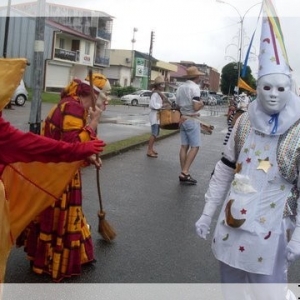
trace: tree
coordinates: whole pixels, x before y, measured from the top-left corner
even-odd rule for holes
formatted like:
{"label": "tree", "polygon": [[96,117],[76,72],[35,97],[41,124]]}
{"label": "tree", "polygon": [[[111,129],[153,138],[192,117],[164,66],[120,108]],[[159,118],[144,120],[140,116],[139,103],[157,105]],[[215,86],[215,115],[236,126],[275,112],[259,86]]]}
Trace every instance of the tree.
{"label": "tree", "polygon": [[[221,75],[221,90],[223,94],[228,95],[233,95],[234,93],[234,89],[237,84],[238,76],[237,77],[238,68],[238,64],[235,62],[231,62],[223,67]],[[256,89],[256,81],[252,74],[252,72],[251,68],[247,65],[245,74],[246,75],[241,78],[249,85],[253,88]],[[244,66],[240,62],[241,66],[240,70],[242,70]],[[240,88],[240,92],[242,92],[246,90],[244,90]]]}

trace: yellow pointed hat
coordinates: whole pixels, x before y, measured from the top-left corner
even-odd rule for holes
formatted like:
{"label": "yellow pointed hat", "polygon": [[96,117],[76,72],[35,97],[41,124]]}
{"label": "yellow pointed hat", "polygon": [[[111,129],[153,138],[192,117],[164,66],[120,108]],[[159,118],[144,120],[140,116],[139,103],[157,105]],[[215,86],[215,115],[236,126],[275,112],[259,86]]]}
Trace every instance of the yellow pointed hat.
{"label": "yellow pointed hat", "polygon": [[0,79],[1,77],[0,84],[0,111],[9,103],[12,96],[14,92],[20,83],[24,73],[28,61],[24,58],[0,58]]}

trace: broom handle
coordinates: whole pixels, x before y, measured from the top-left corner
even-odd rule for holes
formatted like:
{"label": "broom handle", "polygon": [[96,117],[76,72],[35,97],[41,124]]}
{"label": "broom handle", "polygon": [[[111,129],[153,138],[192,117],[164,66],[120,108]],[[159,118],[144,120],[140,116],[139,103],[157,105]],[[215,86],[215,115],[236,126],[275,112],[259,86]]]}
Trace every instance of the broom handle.
{"label": "broom handle", "polygon": [[99,202],[100,208],[100,212],[103,212],[102,195],[101,197],[100,179],[100,171],[97,167],[96,169],[96,173],[97,189]]}
{"label": "broom handle", "polygon": [[[99,202],[100,208],[100,212],[103,212],[103,208],[101,192],[100,185],[100,172],[99,168],[96,167],[96,175],[97,189]],[[89,78],[90,90],[92,98],[92,108],[95,112],[96,101],[94,93],[92,78],[92,71],[90,68],[88,75],[89,73]],[[97,152],[96,157],[97,161],[99,161],[99,155]],[[96,136],[97,134],[97,128],[96,131]]]}

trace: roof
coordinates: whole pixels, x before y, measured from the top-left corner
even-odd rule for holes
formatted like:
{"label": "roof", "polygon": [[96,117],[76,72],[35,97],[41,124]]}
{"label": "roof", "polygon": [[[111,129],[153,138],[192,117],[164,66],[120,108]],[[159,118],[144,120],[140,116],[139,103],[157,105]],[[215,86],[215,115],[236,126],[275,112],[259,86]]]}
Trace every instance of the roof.
{"label": "roof", "polygon": [[[138,57],[143,58],[147,60],[149,60],[149,54],[148,54],[134,50],[135,52],[135,57]],[[151,57],[151,61],[157,62],[159,60],[155,59],[152,55]]]}
{"label": "roof", "polygon": [[[66,11],[65,17],[66,16],[70,16],[67,11],[67,10],[71,10],[79,12],[74,16],[100,17],[103,18],[107,18],[111,20],[114,18],[114,17],[102,11],[98,11],[90,9],[82,8],[78,7],[46,2],[45,5],[45,16],[47,17],[64,16],[64,12]],[[37,1],[30,1],[32,2],[28,2],[11,5],[12,8],[15,8],[32,15],[33,16],[35,16],[37,12],[36,9],[37,5]]]}
{"label": "roof", "polygon": [[75,36],[83,38],[87,40],[94,41],[96,41],[97,40],[87,35],[83,34],[83,33],[70,28],[70,27],[65,26],[61,24],[48,19],[44,21],[46,22],[45,23],[55,28],[60,30],[65,33],[68,33]]}
{"label": "roof", "polygon": [[185,74],[186,76],[186,69],[188,69],[184,66],[178,63],[175,63],[171,62],[171,64],[177,65],[178,69],[177,68],[177,72],[170,72],[170,77],[176,78],[180,78],[184,76]]}

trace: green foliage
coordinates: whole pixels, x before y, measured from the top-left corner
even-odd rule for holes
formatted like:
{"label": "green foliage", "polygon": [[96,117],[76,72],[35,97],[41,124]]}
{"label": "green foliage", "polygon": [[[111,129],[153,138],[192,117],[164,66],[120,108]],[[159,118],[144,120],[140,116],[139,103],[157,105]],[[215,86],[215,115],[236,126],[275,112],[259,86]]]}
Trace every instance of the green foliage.
{"label": "green foliage", "polygon": [[[148,133],[128,138],[123,140],[110,143],[108,143],[101,154],[103,156],[109,155],[113,153],[123,152],[125,148],[126,149],[130,149],[138,146],[144,144],[148,143],[150,137],[150,133],[146,134]],[[160,133],[159,139],[175,134],[179,131],[177,130],[161,130]]]}
{"label": "green foliage", "polygon": [[[60,95],[59,93],[47,92],[42,92],[41,99],[42,97],[42,102],[47,103],[58,103],[58,102],[60,99]],[[110,96],[111,100],[109,101],[109,105],[121,105],[123,104],[121,100],[113,96]],[[28,92],[28,100],[31,101],[32,101],[33,97],[33,92],[31,88],[27,88]]]}
{"label": "green foliage", "polygon": [[[60,99],[60,93],[46,92],[42,92],[41,96],[42,102],[49,103],[58,103]],[[31,101],[32,101],[33,97],[33,92],[32,88],[27,88],[28,92],[28,100]]]}
{"label": "green foliage", "polygon": [[[234,89],[237,84],[238,74],[238,64],[234,62],[233,62],[224,66],[222,70],[221,77],[221,90],[223,94],[228,95],[233,95],[234,93]],[[255,89],[256,87],[256,81],[252,74],[252,70],[248,65],[246,68],[246,73],[244,77],[241,78],[249,85]],[[240,65],[240,70],[242,70],[243,66],[241,62]],[[244,89],[240,88],[240,92],[246,91]]]}
{"label": "green foliage", "polygon": [[137,88],[135,88],[131,86],[123,87],[113,86],[111,92],[111,94],[116,96],[119,97],[123,97],[121,96],[129,94],[131,93],[137,90],[135,89]]}

